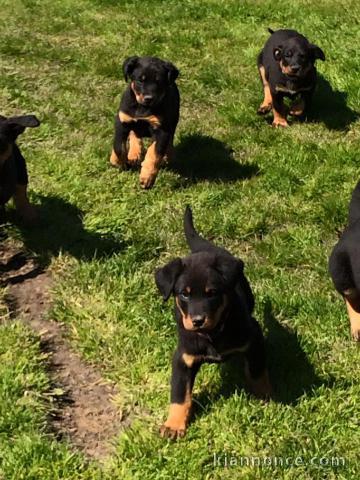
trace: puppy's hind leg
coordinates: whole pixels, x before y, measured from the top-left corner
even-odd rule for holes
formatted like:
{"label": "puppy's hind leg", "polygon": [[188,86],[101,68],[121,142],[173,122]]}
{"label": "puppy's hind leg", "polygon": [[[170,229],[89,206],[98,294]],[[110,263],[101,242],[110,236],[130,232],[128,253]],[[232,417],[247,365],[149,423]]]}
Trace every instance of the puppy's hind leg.
{"label": "puppy's hind leg", "polygon": [[258,114],[262,115],[267,113],[271,111],[272,107],[272,97],[269,84],[267,80],[266,79],[264,66],[260,65],[259,66],[259,72],[261,80],[263,85],[264,93],[264,99],[259,108],[257,111]]}
{"label": "puppy's hind leg", "polygon": [[266,365],[266,357],[264,339],[261,329],[257,321],[253,318],[254,326],[254,333],[249,346],[245,354],[245,374],[248,387],[251,393],[253,393],[257,398],[268,399],[272,397],[272,390]]}

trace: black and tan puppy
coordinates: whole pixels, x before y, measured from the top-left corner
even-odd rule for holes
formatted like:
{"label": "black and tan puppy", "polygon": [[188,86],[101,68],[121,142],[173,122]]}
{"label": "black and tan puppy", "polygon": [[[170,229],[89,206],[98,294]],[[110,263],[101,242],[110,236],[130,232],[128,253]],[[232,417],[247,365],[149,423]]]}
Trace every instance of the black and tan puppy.
{"label": "black and tan puppy", "polygon": [[26,223],[31,223],[35,220],[36,214],[27,197],[28,174],[27,173],[26,163],[16,142],[17,137],[28,127],[36,127],[40,125],[39,120],[33,115],[27,115],[23,116],[16,116],[7,118],[0,115],[0,209],[3,210],[6,203],[13,197],[17,211]]}
{"label": "black and tan puppy", "polygon": [[284,104],[284,97],[288,97],[294,100],[289,111],[290,115],[299,117],[303,115],[312,97],[316,84],[316,69],[314,64],[317,59],[325,60],[324,52],[317,46],[310,43],[305,37],[294,30],[283,30],[273,31],[269,29],[271,35],[258,57],[258,67],[264,90],[264,99],[258,110],[259,115],[273,110],[273,126],[288,127],[287,119],[288,109]]}
{"label": "black and tan puppy", "polygon": [[114,166],[124,168],[128,165],[137,164],[141,159],[143,137],[151,137],[154,141],[149,147],[141,165],[140,184],[143,188],[152,188],[163,160],[168,159],[171,154],[174,134],[179,118],[179,107],[180,103],[178,89],[175,81],[179,73],[176,67],[172,64],[154,57],[135,57],[125,59],[123,66],[125,80],[130,82],[121,99],[119,110],[115,118],[115,133],[113,149],[109,162]]}
{"label": "black and tan puppy", "polygon": [[351,335],[356,341],[360,341],[360,183],[359,181],[354,190],[350,204],[349,211],[348,225],[335,246],[331,254],[329,261],[329,270],[334,284],[337,291],[343,296],[345,300],[350,321],[351,331]]}
{"label": "black and tan puppy", "polygon": [[203,363],[222,362],[235,352],[243,352],[245,356],[246,374],[250,389],[258,396],[269,397],[271,390],[265,360],[264,340],[260,326],[252,316],[254,305],[254,299],[251,289],[243,271],[244,264],[224,249],[217,247],[197,234],[193,226],[191,209],[187,207],[184,220],[185,235],[192,252],[188,257],[175,259],[155,273],[156,284],[166,301],[172,294],[175,299],[175,314],[178,330],[178,345],[173,357],[171,387],[171,403],[168,418],[160,430],[162,436],[176,438],[185,434],[192,403],[192,390],[196,374]]}

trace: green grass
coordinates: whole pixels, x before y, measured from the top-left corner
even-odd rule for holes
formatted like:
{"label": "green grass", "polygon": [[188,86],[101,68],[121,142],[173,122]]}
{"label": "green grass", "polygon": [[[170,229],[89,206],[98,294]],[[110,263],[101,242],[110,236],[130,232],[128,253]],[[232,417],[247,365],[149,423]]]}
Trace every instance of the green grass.
{"label": "green grass", "polygon": [[[132,413],[133,424],[119,436],[115,455],[102,465],[89,464],[46,432],[46,413],[49,407],[43,396],[49,384],[36,337],[17,324],[1,327],[2,371],[0,392],[1,414],[0,479],[92,478],[120,479],[274,479],[357,479],[359,475],[359,350],[350,339],[345,307],[333,288],[327,272],[327,257],[346,221],[348,199],[358,177],[360,125],[356,112],[360,105],[359,3],[354,0],[289,0],[280,4],[271,1],[159,0],[128,1],[102,0],[1,0],[0,95],[3,114],[35,112],[42,121],[41,128],[25,133],[21,140],[30,171],[32,200],[42,209],[43,226],[33,231],[7,226],[8,235],[21,240],[57,272],[54,318],[69,325],[69,339],[87,360],[103,365],[103,375],[115,381],[124,395],[124,409]],[[195,385],[196,412],[186,438],[174,444],[159,438],[156,430],[166,416],[169,394],[170,357],[177,340],[171,304],[163,305],[154,285],[153,270],[175,256],[187,253],[182,231],[184,205],[192,205],[196,224],[201,232],[243,259],[256,296],[256,314],[268,338],[269,365],[277,400],[265,406],[232,384],[230,372],[218,366],[204,366]],[[121,73],[122,59],[132,54],[160,56],[173,62],[180,68],[181,118],[176,137],[177,160],[173,166],[161,171],[153,191],[140,192],[137,172],[117,173],[106,164],[112,143],[113,118],[124,84]],[[267,28],[297,28],[325,51],[327,62],[318,64],[319,87],[309,121],[278,132],[255,113],[262,97],[256,66],[256,56],[267,36]],[[241,456],[302,457],[307,465],[286,467],[213,466],[213,454]],[[311,457],[345,457],[344,467],[310,465]]]}

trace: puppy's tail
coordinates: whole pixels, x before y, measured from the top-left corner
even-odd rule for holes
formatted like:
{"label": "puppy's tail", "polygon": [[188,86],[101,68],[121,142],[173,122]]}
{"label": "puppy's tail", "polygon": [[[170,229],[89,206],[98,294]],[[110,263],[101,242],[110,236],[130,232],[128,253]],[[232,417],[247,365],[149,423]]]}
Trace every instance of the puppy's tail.
{"label": "puppy's tail", "polygon": [[271,34],[275,33],[275,31],[270,28],[268,28],[268,32]]}
{"label": "puppy's tail", "polygon": [[215,245],[205,239],[198,234],[194,227],[193,221],[192,210],[188,205],[185,210],[184,219],[184,229],[187,242],[193,254],[194,253],[206,250],[208,251],[211,250],[216,249]]}

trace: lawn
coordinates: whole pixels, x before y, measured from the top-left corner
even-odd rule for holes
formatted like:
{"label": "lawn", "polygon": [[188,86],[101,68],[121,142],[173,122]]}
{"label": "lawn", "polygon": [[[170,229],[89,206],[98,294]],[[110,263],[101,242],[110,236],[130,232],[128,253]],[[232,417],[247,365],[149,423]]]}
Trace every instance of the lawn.
{"label": "lawn", "polygon": [[[50,381],[38,337],[16,319],[9,320],[5,304],[1,303],[0,346],[0,480],[137,479],[359,479],[360,411],[359,348],[350,338],[345,306],[333,287],[327,271],[328,256],[346,222],[348,201],[359,175],[360,109],[359,1],[353,0],[290,0],[281,3],[267,0],[167,0],[0,0],[1,114],[35,113],[42,122],[41,127],[27,132],[19,139],[29,167],[31,199],[41,211],[42,225],[32,230],[8,223],[4,228],[6,235],[20,241],[52,271],[55,279],[51,317],[68,325],[68,337],[74,349],[118,386],[129,424],[114,441],[114,454],[100,462],[88,459],[51,435],[48,423]],[[177,340],[171,302],[164,304],[154,285],[153,271],[171,258],[188,254],[181,225],[185,204],[191,204],[196,225],[203,234],[245,261],[246,272],[256,296],[256,315],[266,334],[270,373],[276,398],[266,405],[249,395],[226,367],[204,365],[194,388],[195,413],[186,437],[178,442],[162,440],[156,431],[167,415],[171,356]],[[120,67],[124,58],[132,55],[154,55],[171,61],[180,69],[181,116],[175,139],[176,161],[161,171],[153,190],[140,191],[137,172],[119,172],[109,167],[114,115],[125,84]],[[268,36],[267,28],[296,28],[324,50],[327,61],[318,63],[319,87],[307,123],[293,122],[289,129],[272,129],[268,121],[255,114],[263,96],[256,68],[256,56]],[[288,466],[256,466],[256,458],[292,458]]]}

